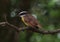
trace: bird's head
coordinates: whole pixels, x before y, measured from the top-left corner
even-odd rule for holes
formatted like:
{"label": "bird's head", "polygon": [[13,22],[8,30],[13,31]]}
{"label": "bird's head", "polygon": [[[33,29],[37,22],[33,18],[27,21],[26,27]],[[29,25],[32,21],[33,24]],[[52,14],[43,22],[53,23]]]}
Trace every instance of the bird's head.
{"label": "bird's head", "polygon": [[27,11],[23,11],[19,13],[18,16],[21,17],[26,15],[27,14],[29,13]]}

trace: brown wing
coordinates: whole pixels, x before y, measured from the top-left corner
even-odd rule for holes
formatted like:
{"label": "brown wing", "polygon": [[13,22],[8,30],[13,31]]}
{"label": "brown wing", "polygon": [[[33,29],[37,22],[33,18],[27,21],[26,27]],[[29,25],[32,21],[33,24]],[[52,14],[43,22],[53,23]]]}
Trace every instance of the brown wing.
{"label": "brown wing", "polygon": [[32,15],[28,14],[27,15],[23,17],[26,19],[24,19],[27,24],[29,24],[29,26],[34,27],[38,25],[38,23],[37,19],[35,19]]}

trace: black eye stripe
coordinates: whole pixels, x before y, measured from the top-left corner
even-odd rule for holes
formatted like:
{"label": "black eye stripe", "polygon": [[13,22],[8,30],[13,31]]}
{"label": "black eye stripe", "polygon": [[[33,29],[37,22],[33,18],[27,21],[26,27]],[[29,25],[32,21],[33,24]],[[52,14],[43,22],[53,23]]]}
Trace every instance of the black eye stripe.
{"label": "black eye stripe", "polygon": [[19,15],[24,15],[28,13],[23,13]]}

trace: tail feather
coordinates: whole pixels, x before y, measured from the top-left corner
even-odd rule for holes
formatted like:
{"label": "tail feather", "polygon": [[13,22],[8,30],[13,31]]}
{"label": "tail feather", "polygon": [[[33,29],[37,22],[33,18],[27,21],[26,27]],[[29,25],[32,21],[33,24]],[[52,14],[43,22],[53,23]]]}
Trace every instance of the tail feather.
{"label": "tail feather", "polygon": [[37,25],[37,27],[41,29],[43,27],[41,25]]}

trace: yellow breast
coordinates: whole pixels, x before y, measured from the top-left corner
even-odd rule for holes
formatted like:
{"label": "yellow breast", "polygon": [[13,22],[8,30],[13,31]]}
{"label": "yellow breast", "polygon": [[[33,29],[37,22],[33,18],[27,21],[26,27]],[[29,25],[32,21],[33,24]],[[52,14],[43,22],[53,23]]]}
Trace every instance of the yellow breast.
{"label": "yellow breast", "polygon": [[24,17],[21,17],[23,22],[24,22],[24,24],[28,26],[28,24],[29,23],[25,22]]}

